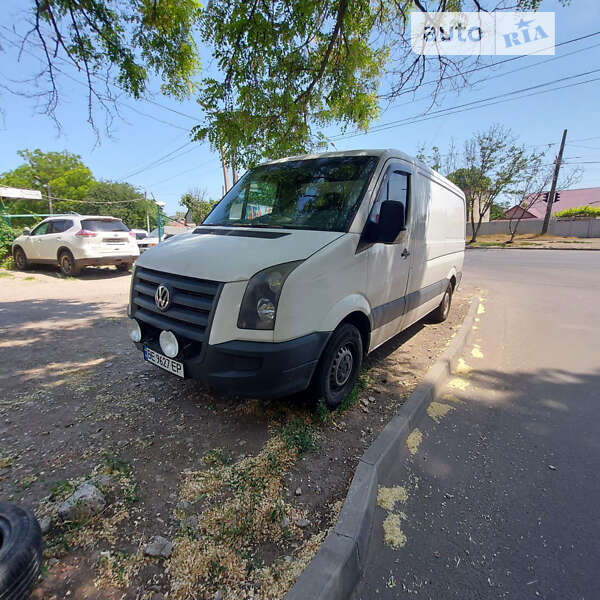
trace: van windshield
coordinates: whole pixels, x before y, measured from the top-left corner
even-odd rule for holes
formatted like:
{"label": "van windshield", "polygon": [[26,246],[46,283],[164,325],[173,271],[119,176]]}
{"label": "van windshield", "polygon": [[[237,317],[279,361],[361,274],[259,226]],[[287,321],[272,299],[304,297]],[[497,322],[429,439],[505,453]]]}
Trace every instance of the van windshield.
{"label": "van windshield", "polygon": [[223,198],[201,225],[257,227],[267,227],[337,231],[347,230],[378,161],[378,156],[347,156],[299,160],[260,166],[249,171]]}

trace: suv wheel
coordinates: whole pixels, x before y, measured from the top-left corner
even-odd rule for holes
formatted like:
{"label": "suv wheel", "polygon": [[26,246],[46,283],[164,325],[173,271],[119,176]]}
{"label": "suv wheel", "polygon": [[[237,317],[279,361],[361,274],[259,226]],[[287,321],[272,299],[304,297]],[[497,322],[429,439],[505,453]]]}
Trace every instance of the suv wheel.
{"label": "suv wheel", "polygon": [[361,334],[354,325],[347,323],[341,325],[335,330],[325,348],[315,372],[313,383],[318,396],[323,398],[327,407],[331,410],[337,408],[353,389],[359,375],[363,357],[363,347]]}
{"label": "suv wheel", "polygon": [[42,536],[39,525],[35,517],[30,511],[15,505],[0,502],[0,599],[5,600],[21,600],[29,597],[29,591],[37,579],[40,571],[42,560]]}
{"label": "suv wheel", "polygon": [[118,271],[129,271],[132,265],[133,264],[127,263],[120,263],[116,265]]}
{"label": "suv wheel", "polygon": [[70,251],[63,251],[59,256],[59,266],[62,273],[66,276],[75,276],[79,274],[80,270],[77,266],[76,262],[73,256]]}
{"label": "suv wheel", "polygon": [[14,251],[13,256],[16,268],[19,270],[26,270],[29,265],[27,258],[24,251],[20,247],[16,247]]}

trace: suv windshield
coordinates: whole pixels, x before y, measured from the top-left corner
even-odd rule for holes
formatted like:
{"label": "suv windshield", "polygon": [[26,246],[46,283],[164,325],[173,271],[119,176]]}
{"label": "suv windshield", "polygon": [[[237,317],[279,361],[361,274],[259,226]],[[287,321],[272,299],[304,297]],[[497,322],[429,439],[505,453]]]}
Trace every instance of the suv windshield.
{"label": "suv windshield", "polygon": [[250,171],[227,193],[202,224],[209,225],[256,227],[273,227],[336,231],[346,231],[378,161],[375,156],[346,156],[299,160],[260,166]]}
{"label": "suv windshield", "polygon": [[114,232],[129,231],[129,229],[121,220],[97,219],[86,219],[81,221],[82,228],[89,231],[100,232]]}

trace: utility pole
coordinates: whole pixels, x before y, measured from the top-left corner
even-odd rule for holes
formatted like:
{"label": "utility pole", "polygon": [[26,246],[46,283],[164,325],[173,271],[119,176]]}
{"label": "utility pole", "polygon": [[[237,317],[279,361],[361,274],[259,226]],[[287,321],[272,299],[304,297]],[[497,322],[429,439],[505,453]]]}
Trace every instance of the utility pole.
{"label": "utility pole", "polygon": [[541,232],[541,235],[546,234],[548,230],[552,207],[554,200],[557,182],[562,160],[563,153],[567,134],[566,128],[563,133],[558,155],[555,161],[555,165],[552,179],[551,188],[548,197],[546,212],[544,221]]}
{"label": "utility pole", "polygon": [[230,188],[229,177],[228,167],[225,160],[223,149],[222,145],[221,148],[221,158],[224,180],[225,193],[227,193],[228,192]]}
{"label": "utility pole", "polygon": [[148,191],[144,190],[144,194],[146,210],[146,229],[148,233],[150,232],[149,213],[148,214],[147,201],[147,192]]}
{"label": "utility pole", "polygon": [[46,188],[48,201],[49,209],[49,213],[53,215],[53,209],[51,193],[49,181],[45,186]]}

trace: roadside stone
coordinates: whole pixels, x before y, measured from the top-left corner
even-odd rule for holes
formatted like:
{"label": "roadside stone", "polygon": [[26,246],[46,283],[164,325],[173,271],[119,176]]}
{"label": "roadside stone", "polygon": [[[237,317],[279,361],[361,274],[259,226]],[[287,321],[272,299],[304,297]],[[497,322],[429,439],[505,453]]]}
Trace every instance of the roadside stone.
{"label": "roadside stone", "polygon": [[304,518],[301,518],[296,521],[296,525],[302,529],[304,529],[310,526],[310,521]]}
{"label": "roadside stone", "polygon": [[285,555],[287,556],[284,556],[284,561],[287,563],[291,563],[293,561],[293,557],[289,555]]}
{"label": "roadside stone", "polygon": [[213,599],[214,600],[223,600],[223,593],[219,590],[214,594]]}
{"label": "roadside stone", "polygon": [[193,530],[191,531],[196,531],[198,528],[198,516],[196,515],[192,515],[185,519],[184,519],[182,523],[184,527]]}
{"label": "roadside stone", "polygon": [[96,486],[108,487],[113,483],[113,479],[110,475],[106,474],[101,474],[91,479],[89,483]]}
{"label": "roadside stone", "polygon": [[46,535],[49,531],[51,527],[51,517],[49,516],[44,516],[39,522],[40,527],[42,535]]}
{"label": "roadside stone", "polygon": [[69,521],[74,521],[87,519],[101,512],[106,507],[106,500],[98,488],[91,484],[85,483],[80,486],[71,496],[59,506],[58,513],[62,520]]}
{"label": "roadside stone", "polygon": [[369,396],[368,400],[370,401],[368,402],[374,403],[376,400],[374,396]]}
{"label": "roadside stone", "polygon": [[302,495],[302,491],[301,487],[297,487],[295,491],[295,495],[298,496]]}
{"label": "roadside stone", "polygon": [[283,529],[287,529],[290,525],[290,519],[286,516],[284,516],[281,520],[281,528]]}
{"label": "roadside stone", "polygon": [[180,501],[176,506],[176,508],[185,512],[190,512],[192,506],[190,502],[183,500],[185,501]]}
{"label": "roadside stone", "polygon": [[360,402],[364,407],[368,407],[369,405],[369,400],[363,398]]}
{"label": "roadside stone", "polygon": [[147,556],[165,558],[169,558],[172,552],[173,547],[173,543],[161,536],[153,536],[150,541],[144,548],[144,552]]}

